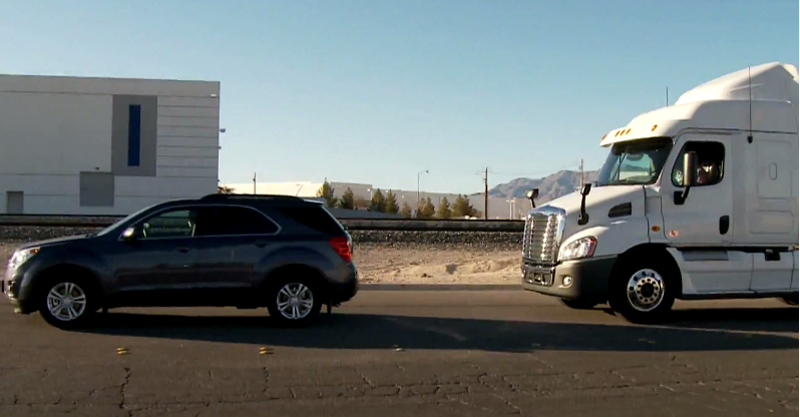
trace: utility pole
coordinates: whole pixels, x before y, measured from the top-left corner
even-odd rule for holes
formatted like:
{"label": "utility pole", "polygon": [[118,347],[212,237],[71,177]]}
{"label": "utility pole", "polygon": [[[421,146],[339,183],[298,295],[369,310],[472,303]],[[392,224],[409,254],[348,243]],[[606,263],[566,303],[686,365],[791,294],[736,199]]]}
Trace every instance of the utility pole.
{"label": "utility pole", "polygon": [[257,193],[256,189],[257,181],[257,176],[256,172],[254,172],[253,183],[253,194],[256,195]]}
{"label": "utility pole", "polygon": [[580,161],[580,166],[579,170],[580,174],[580,184],[579,191],[583,189],[585,181],[584,178],[584,161],[582,157]]}
{"label": "utility pole", "polygon": [[488,189],[489,191],[488,184],[488,167],[486,167],[484,171],[484,177],[483,175],[485,191],[484,200],[484,219],[488,221]]}

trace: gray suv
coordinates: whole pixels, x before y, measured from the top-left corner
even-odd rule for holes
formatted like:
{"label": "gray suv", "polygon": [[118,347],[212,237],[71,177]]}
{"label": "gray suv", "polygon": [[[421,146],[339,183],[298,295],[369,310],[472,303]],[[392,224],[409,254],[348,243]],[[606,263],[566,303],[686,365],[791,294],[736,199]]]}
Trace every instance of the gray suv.
{"label": "gray suv", "polygon": [[311,324],[319,314],[322,304],[329,309],[351,299],[358,292],[358,274],[352,259],[352,239],[345,229],[320,203],[295,197],[277,196],[213,194],[196,200],[176,200],[145,208],[94,234],[34,242],[18,248],[10,259],[1,287],[18,313],[27,314],[38,311],[49,324],[62,328],[81,326],[95,311],[121,307],[153,307],[230,306],[244,309],[267,307],[271,316],[284,325],[303,326]]}

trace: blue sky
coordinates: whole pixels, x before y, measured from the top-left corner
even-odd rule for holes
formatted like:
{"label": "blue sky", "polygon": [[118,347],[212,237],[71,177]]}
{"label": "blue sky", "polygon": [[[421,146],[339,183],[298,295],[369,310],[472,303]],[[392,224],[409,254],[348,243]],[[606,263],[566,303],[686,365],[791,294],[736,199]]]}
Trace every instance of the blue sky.
{"label": "blue sky", "polygon": [[432,191],[473,192],[482,190],[481,168],[489,166],[491,186],[521,176],[539,177],[560,169],[576,169],[582,156],[588,168],[598,168],[606,156],[598,141],[607,131],[626,124],[635,115],[664,105],[667,85],[673,102],[679,94],[700,83],[746,66],[775,61],[798,64],[798,0],[483,0],[250,0],[140,0],[136,2],[112,0],[0,0],[0,72],[7,73],[218,80],[222,83],[221,124],[228,132],[221,136],[220,176],[223,183],[248,182],[256,170],[260,181],[330,180],[372,183],[383,188],[416,189],[417,171],[429,169],[422,188]]}

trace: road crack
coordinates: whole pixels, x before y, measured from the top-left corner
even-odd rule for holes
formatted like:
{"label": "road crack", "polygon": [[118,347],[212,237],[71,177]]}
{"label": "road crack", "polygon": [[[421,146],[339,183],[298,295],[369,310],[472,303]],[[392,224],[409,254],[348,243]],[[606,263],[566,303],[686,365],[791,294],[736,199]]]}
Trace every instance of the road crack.
{"label": "road crack", "polygon": [[126,391],[130,381],[131,375],[131,368],[124,368],[126,374],[124,381],[120,387],[120,397],[119,409],[127,411],[129,417],[133,417],[133,410],[129,410],[126,401]]}

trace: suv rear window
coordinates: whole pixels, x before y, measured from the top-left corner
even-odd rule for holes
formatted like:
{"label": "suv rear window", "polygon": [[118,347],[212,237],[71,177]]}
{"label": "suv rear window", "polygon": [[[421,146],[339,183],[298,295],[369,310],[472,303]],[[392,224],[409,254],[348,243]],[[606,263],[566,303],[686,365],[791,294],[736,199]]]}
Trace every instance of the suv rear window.
{"label": "suv rear window", "polygon": [[276,209],[284,216],[298,223],[324,234],[333,235],[339,235],[343,233],[343,228],[339,222],[326,210],[320,206],[311,206],[309,207],[280,207]]}

